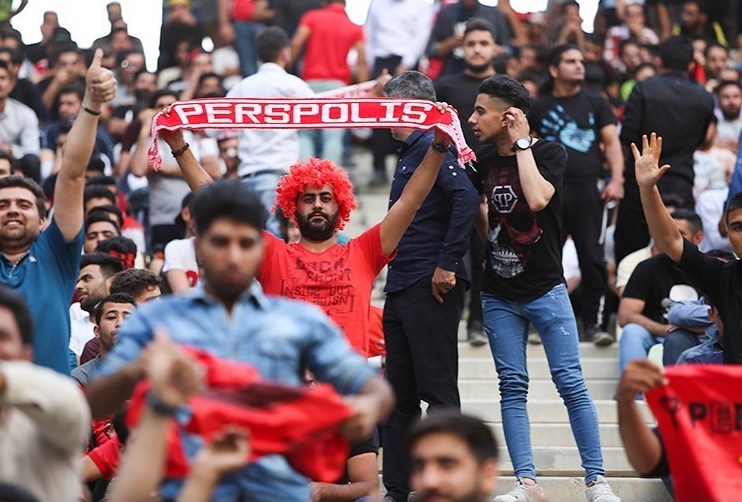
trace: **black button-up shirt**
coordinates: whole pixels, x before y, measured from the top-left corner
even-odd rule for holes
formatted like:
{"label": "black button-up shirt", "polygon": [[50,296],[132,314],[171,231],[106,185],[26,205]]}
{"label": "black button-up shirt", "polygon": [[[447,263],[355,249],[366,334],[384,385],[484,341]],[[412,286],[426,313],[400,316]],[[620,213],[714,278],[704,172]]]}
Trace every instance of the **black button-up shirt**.
{"label": "black button-up shirt", "polygon": [[[458,162],[453,146],[443,159],[436,182],[398,245],[396,258],[390,263],[385,291],[389,293],[403,290],[421,279],[432,275],[436,267],[455,272],[458,279],[469,280],[462,259],[469,247],[470,237],[478,210],[478,194],[472,183]],[[399,199],[405,186],[425,156],[434,136],[433,131],[416,131],[406,139],[400,150],[400,154],[391,188],[389,208]]]}

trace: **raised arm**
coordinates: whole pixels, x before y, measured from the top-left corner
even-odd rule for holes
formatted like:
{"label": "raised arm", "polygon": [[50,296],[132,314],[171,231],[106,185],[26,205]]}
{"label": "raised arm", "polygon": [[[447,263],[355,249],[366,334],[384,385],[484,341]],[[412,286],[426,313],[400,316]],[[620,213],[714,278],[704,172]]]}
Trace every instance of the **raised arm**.
{"label": "raised arm", "polygon": [[635,160],[635,167],[636,179],[639,186],[641,201],[651,237],[653,238],[656,246],[675,262],[679,262],[682,257],[683,249],[683,239],[663,203],[657,185],[662,175],[670,169],[669,165],[659,166],[658,162],[661,154],[662,146],[662,138],[653,133],[648,141],[646,134],[642,136],[642,153],[632,142],[631,147]]}
{"label": "raised arm", "polygon": [[84,173],[92,154],[102,106],[113,99],[116,93],[116,82],[112,72],[101,67],[102,49],[97,49],[86,77],[86,87],[82,108],[74,122],[66,143],[61,166],[56,183],[54,197],[54,219],[62,234],[69,241],[73,240],[81,230],[83,223],[83,207]]}
{"label": "raised arm", "polygon": [[175,157],[183,177],[193,192],[200,190],[204,186],[213,183],[213,179],[195,157],[186,142],[181,130],[172,131],[162,130],[160,133],[161,138],[169,145]]}
{"label": "raised arm", "polygon": [[[549,203],[556,190],[554,186],[542,176],[536,164],[531,148],[523,150],[516,150],[516,157],[520,181],[524,196],[531,211],[535,213],[544,209]],[[528,137],[530,132],[530,126],[523,111],[512,106],[504,113],[508,119],[507,131],[513,143],[519,138]]]}
{"label": "raised arm", "polygon": [[438,176],[441,164],[450,145],[450,138],[444,133],[436,129],[435,136],[423,160],[403,190],[401,196],[391,208],[382,221],[380,227],[380,236],[383,254],[389,255],[393,252],[433,187]]}

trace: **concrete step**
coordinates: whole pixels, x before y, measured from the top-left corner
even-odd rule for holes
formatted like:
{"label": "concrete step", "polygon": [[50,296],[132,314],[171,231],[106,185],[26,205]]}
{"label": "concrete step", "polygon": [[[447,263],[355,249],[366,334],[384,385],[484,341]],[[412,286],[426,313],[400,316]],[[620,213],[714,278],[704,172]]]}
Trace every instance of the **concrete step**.
{"label": "concrete step", "polygon": [[[575,447],[576,445],[569,423],[531,423],[531,440],[533,445],[547,447]],[[617,424],[600,424],[599,429],[602,447],[622,447],[622,443]],[[504,444],[504,435],[501,423],[488,423],[498,439],[500,443]]]}
{"label": "concrete step", "polygon": [[[620,375],[618,358],[600,358],[594,357],[581,360],[582,371],[585,379],[618,379]],[[467,379],[492,380],[496,378],[496,373],[493,361],[482,358],[473,359],[467,358],[459,358],[459,379]],[[530,379],[551,379],[547,358],[528,358],[528,371]]]}
{"label": "concrete step", "polygon": [[[458,379],[458,385],[461,398],[466,400],[473,399],[499,398],[499,393],[497,381],[473,379]],[[613,399],[618,383],[618,379],[587,379],[586,383],[590,394],[593,399]],[[551,380],[538,379],[529,381],[529,399],[559,399],[558,393],[554,384]]]}
{"label": "concrete step", "polygon": [[[602,358],[613,358],[618,360],[618,345],[615,343],[608,347],[597,347],[593,344],[589,342],[582,342],[579,344],[580,356],[582,360],[595,357]],[[458,344],[459,358],[474,359],[480,358],[492,360],[490,348],[488,344],[477,347],[472,347],[468,342],[462,341]],[[545,358],[545,354],[543,345],[537,345],[527,344],[527,354],[528,358]],[[461,322],[459,332],[460,340],[466,340],[466,322]]]}
{"label": "concrete step", "polygon": [[[538,423],[567,424],[568,420],[567,410],[561,401],[551,400],[529,400],[527,405],[530,422],[533,424]],[[462,401],[462,411],[478,417],[486,422],[501,423],[500,402],[493,399],[484,399],[482,400],[470,400]],[[596,400],[595,405],[599,424],[618,424],[616,403],[611,400]],[[647,423],[653,423],[654,419],[649,408],[644,401],[637,403],[643,417]]]}
{"label": "concrete step", "polygon": [[[672,498],[660,480],[656,479],[622,478],[609,477],[608,482],[615,494],[625,502],[672,502]],[[585,500],[584,489],[585,491],[584,479],[580,476],[571,477],[540,477],[538,481],[550,502],[575,502]],[[513,486],[516,478],[510,476],[502,476],[498,479],[495,493],[499,495],[507,493]]]}

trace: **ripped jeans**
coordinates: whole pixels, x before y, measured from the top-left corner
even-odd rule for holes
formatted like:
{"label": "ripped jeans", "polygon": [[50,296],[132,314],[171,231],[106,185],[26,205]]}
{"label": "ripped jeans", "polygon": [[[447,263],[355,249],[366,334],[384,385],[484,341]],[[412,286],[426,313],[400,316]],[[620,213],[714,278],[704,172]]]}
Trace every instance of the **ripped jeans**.
{"label": "ripped jeans", "polygon": [[580,454],[586,483],[593,481],[597,475],[604,475],[598,424],[597,413],[584,381],[580,364],[577,326],[565,285],[560,283],[544,295],[528,302],[518,302],[501,300],[486,292],[482,292],[483,322],[489,341],[499,379],[503,428],[508,451],[516,477],[536,479],[536,470],[533,460],[527,404],[529,380],[526,359],[526,352],[529,324],[533,323],[541,337],[553,381],[567,409],[571,428]]}

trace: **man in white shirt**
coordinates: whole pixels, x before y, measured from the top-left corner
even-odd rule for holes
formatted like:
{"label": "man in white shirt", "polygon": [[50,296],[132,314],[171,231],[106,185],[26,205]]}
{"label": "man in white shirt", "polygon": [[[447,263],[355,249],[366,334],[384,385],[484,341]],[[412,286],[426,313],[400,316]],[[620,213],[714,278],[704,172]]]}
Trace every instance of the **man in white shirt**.
{"label": "man in white shirt", "polygon": [[[280,237],[279,222],[271,212],[275,197],[275,189],[280,177],[287,172],[290,166],[299,160],[300,146],[298,132],[294,130],[261,130],[245,129],[240,132],[239,149],[240,164],[238,168],[238,173],[244,183],[259,194],[264,205],[271,215],[267,223],[267,230]],[[289,40],[284,30],[277,27],[269,27],[260,32],[255,41],[257,56],[262,63],[256,73],[244,79],[230,90],[227,97],[293,97],[300,98],[313,96],[313,92],[303,80],[288,73],[285,69],[290,60]]]}

